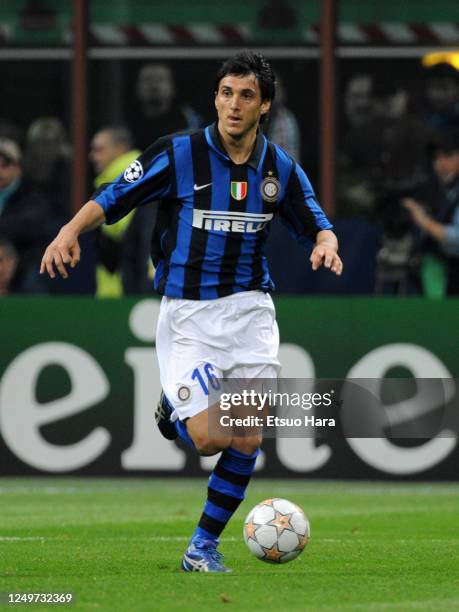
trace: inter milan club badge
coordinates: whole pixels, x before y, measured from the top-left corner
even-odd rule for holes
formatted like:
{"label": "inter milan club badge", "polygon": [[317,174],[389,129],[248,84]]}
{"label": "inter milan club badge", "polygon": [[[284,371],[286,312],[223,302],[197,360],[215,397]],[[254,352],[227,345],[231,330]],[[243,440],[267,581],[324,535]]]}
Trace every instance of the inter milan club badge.
{"label": "inter milan club badge", "polygon": [[245,181],[243,182],[231,181],[230,189],[232,198],[236,200],[240,201],[245,199],[247,195],[247,182]]}
{"label": "inter milan club badge", "polygon": [[191,394],[189,387],[182,385],[178,390],[178,396],[181,401],[186,401],[190,398]]}
{"label": "inter milan club badge", "polygon": [[278,198],[280,191],[281,186],[279,180],[272,176],[267,176],[269,177],[265,177],[260,186],[261,195],[265,201],[270,202],[275,202]]}

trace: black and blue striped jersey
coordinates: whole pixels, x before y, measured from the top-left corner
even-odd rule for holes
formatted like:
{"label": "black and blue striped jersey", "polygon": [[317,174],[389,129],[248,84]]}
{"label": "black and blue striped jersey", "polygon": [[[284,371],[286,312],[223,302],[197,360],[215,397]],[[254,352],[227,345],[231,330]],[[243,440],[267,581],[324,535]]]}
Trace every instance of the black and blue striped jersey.
{"label": "black and blue striped jersey", "polygon": [[152,244],[152,256],[156,269],[154,284],[159,293],[171,297],[198,300],[214,299],[235,293],[254,289],[268,291],[274,288],[269,272],[264,249],[271,221],[277,213],[296,239],[307,247],[319,231],[333,228],[319,205],[305,172],[282,148],[270,142],[259,132],[250,158],[243,164],[234,164],[223,147],[216,124],[192,133],[179,133],[161,138],[152,145],[113,183],[102,188],[92,197],[104,210],[107,223],[114,223],[138,206],[157,200],[159,206]]}

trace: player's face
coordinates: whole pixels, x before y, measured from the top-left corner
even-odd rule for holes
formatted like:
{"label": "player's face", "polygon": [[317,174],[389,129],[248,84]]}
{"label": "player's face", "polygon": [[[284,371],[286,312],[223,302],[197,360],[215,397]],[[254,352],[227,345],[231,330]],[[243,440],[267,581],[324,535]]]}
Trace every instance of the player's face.
{"label": "player's face", "polygon": [[258,127],[261,116],[269,111],[271,101],[262,101],[260,88],[257,77],[253,74],[244,76],[228,75],[221,79],[215,99],[215,105],[217,110],[220,130],[233,138],[240,138]]}

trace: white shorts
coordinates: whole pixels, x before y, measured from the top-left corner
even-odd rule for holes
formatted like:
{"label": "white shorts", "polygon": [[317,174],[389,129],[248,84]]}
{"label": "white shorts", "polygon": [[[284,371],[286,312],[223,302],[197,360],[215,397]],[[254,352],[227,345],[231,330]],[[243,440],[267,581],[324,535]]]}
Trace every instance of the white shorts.
{"label": "white shorts", "polygon": [[248,291],[212,300],[189,300],[163,297],[158,320],[156,343],[161,383],[166,396],[174,408],[173,420],[189,418],[208,408],[208,389],[214,378],[239,378],[243,379],[266,378],[278,378],[281,364],[278,359],[279,335],[274,305],[270,296],[260,291]]}

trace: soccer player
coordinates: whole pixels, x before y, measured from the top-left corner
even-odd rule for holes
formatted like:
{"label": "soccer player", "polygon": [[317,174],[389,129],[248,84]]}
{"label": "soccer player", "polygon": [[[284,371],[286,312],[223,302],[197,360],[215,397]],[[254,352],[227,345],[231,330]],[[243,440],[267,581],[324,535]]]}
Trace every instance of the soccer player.
{"label": "soccer player", "polygon": [[217,549],[219,536],[244,497],[261,444],[261,435],[219,438],[210,434],[208,423],[208,392],[218,377],[249,379],[276,378],[279,372],[278,350],[279,340],[274,308],[269,292],[273,287],[263,250],[271,219],[278,213],[294,236],[306,246],[314,242],[310,260],[314,270],[323,265],[339,276],[342,270],[337,241],[304,172],[281,148],[267,141],[258,127],[269,111],[275,92],[274,76],[271,67],[261,55],[246,51],[226,60],[217,74],[215,89],[216,124],[192,133],[178,133],[158,139],[113,183],[100,190],[60,231],[43,256],[41,271],[55,278],[56,270],[65,278],[69,275],[66,266],[75,267],[80,257],[78,235],[105,222],[116,222],[136,207],[154,200],[160,200],[152,250],[153,259],[156,266],[155,287],[162,296],[156,343],[163,394],[156,418],[161,431],[169,440],[179,436],[202,455],[222,453],[209,480],[207,498],[202,515],[182,560],[184,571],[217,572],[229,571]]}

